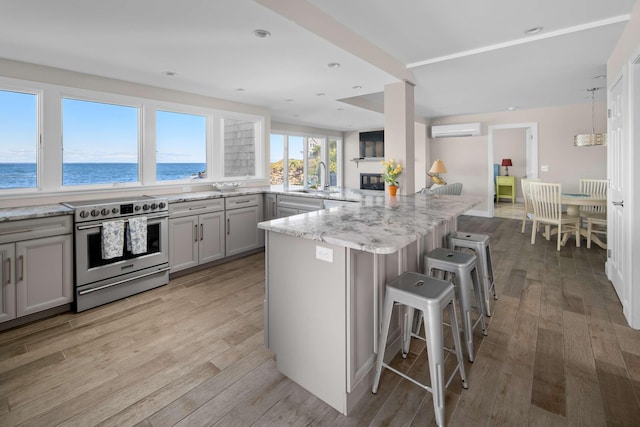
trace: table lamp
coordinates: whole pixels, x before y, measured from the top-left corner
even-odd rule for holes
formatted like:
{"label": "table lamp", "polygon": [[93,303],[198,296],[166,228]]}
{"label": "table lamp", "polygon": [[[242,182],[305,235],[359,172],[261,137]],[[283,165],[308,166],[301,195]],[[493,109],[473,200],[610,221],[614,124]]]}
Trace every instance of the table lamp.
{"label": "table lamp", "polygon": [[441,173],[446,173],[447,171],[445,166],[443,162],[439,159],[437,159],[432,165],[430,170],[429,171],[429,176],[431,176],[433,182],[439,184],[446,184],[444,180],[438,176]]}
{"label": "table lamp", "polygon": [[508,175],[509,177],[509,173],[508,168],[509,166],[513,166],[512,161],[511,159],[502,159],[502,163],[501,165],[505,167],[506,171],[505,173],[507,177]]}

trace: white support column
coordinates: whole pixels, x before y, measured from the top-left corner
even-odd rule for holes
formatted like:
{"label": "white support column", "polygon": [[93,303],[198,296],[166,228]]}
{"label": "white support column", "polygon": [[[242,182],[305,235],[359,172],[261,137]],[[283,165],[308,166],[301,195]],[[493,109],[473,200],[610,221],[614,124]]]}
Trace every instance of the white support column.
{"label": "white support column", "polygon": [[404,170],[399,179],[400,185],[399,192],[404,195],[415,193],[415,147],[414,110],[414,87],[411,83],[404,81],[385,86],[384,104],[385,118],[385,159],[393,158],[398,162],[402,163]]}

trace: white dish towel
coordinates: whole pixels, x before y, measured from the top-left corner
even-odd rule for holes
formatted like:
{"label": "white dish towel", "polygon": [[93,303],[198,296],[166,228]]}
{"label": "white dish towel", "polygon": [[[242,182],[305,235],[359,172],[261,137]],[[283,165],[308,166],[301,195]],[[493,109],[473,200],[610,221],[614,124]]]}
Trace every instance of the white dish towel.
{"label": "white dish towel", "polygon": [[127,249],[134,255],[142,254],[147,252],[147,219],[144,215],[139,217],[131,218],[128,220],[127,235]]}
{"label": "white dish towel", "polygon": [[103,222],[101,236],[102,244],[102,259],[109,259],[122,256],[123,254],[124,240],[124,221],[122,220]]}

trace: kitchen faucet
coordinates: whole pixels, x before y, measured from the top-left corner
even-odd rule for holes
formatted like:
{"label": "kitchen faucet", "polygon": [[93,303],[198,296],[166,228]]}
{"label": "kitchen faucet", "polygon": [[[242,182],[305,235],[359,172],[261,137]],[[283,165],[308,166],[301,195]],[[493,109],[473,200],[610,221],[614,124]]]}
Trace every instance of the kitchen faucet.
{"label": "kitchen faucet", "polygon": [[320,166],[323,166],[324,168],[324,184],[323,189],[325,190],[329,189],[329,177],[328,170],[326,164],[322,161],[319,162],[318,170],[320,173]]}

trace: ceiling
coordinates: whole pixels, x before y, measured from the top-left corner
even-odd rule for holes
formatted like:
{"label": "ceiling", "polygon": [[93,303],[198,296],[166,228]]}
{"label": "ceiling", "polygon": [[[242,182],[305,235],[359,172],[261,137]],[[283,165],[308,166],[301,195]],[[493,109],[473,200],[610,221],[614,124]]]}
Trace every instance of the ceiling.
{"label": "ceiling", "polygon": [[[590,102],[587,88],[606,87],[605,73],[607,60],[623,30],[635,0],[539,0],[519,3],[512,0],[394,0],[183,0],[179,1],[159,0],[0,0],[0,57],[236,101],[269,108],[274,121],[345,131],[381,128],[383,124],[382,106],[384,85],[404,80],[415,83],[415,115],[427,118],[473,113],[501,111],[511,107],[522,109]],[[269,30],[271,37],[258,39],[252,32],[257,29]],[[527,36],[525,30],[542,25],[543,31]],[[596,99],[604,99],[605,91],[597,91]],[[338,68],[327,67],[328,63],[340,63]]]}

